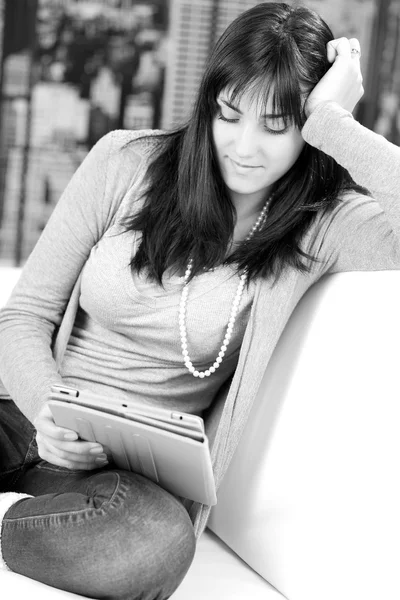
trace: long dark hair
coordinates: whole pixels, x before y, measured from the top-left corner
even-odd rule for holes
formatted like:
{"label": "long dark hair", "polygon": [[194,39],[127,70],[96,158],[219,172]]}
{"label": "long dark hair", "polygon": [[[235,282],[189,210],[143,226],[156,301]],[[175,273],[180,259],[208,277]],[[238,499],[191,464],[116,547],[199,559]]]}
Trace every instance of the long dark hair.
{"label": "long dark hair", "polygon": [[257,5],[234,20],[216,44],[204,73],[191,117],[187,124],[176,130],[160,136],[159,150],[147,169],[147,188],[142,209],[127,221],[127,228],[141,232],[141,243],[130,267],[139,271],[146,268],[148,276],[160,282],[165,269],[172,268],[182,274],[191,256],[193,260],[192,277],[202,271],[223,264],[236,264],[239,273],[247,269],[249,278],[275,276],[275,282],[285,267],[291,266],[303,272],[309,272],[312,265],[302,262],[301,256],[312,262],[317,260],[300,248],[301,239],[319,212],[330,210],[340,202],[339,195],[348,190],[362,189],[355,185],[347,171],[322,152],[306,144],[295,164],[276,182],[266,224],[250,241],[242,243],[230,256],[226,257],[227,249],[232,239],[236,216],[235,210],[217,164],[212,137],[212,121],[218,110],[217,95],[229,87],[230,99],[237,98],[250,89],[257,89],[258,98],[266,103],[271,95],[274,108],[300,129],[304,124],[304,92],[309,93],[330,67],[326,57],[326,43],[334,38],[331,30],[316,12],[304,7],[269,2]]}

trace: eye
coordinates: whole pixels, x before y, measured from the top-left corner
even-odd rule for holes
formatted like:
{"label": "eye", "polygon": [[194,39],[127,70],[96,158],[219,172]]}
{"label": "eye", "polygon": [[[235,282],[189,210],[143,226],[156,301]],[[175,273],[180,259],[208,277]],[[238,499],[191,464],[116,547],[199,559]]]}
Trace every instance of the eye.
{"label": "eye", "polygon": [[283,116],[266,116],[263,125],[265,130],[274,135],[280,135],[286,132],[289,128],[289,124],[287,120],[285,120]]}
{"label": "eye", "polygon": [[282,129],[277,129],[269,128],[268,126],[264,125],[264,129],[269,133],[273,134],[274,135],[281,135],[287,132],[288,128],[286,127]]}
{"label": "eye", "polygon": [[234,123],[238,121],[239,119],[237,115],[238,114],[233,111],[229,111],[229,117],[228,115],[224,115],[222,109],[220,108],[218,113],[217,118],[225,122]]}

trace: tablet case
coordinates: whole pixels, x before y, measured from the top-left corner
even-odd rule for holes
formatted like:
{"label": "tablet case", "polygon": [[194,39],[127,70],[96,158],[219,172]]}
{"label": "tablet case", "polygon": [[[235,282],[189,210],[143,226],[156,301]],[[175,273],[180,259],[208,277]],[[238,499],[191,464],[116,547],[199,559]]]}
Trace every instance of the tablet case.
{"label": "tablet case", "polygon": [[197,440],[203,438],[205,434],[203,419],[199,416],[160,406],[144,403],[122,394],[118,397],[99,394],[86,389],[78,389],[74,387],[56,384],[51,386],[51,392],[48,399],[75,403],[81,406],[85,406],[96,410],[100,410],[120,416],[137,420],[145,420],[148,424],[157,426],[161,428],[188,434],[192,431],[198,432]]}
{"label": "tablet case", "polygon": [[173,494],[208,505],[215,505],[217,501],[214,479],[207,437],[201,442],[182,435],[86,407],[54,400],[50,400],[49,405],[52,411],[56,424],[76,431],[82,439],[99,442],[109,448],[116,466],[145,476]]}

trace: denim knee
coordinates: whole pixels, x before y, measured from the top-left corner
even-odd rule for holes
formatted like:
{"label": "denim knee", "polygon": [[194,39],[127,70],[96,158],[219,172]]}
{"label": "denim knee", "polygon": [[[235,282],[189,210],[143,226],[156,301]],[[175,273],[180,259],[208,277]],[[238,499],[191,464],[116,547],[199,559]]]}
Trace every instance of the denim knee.
{"label": "denim knee", "polygon": [[4,524],[5,559],[13,570],[58,588],[100,600],[162,600],[169,597],[180,584],[191,564],[195,550],[195,537],[192,523],[186,510],[176,498],[146,478],[126,471],[105,470],[77,480],[72,486],[59,484],[57,493],[40,496],[18,503],[8,512]]}

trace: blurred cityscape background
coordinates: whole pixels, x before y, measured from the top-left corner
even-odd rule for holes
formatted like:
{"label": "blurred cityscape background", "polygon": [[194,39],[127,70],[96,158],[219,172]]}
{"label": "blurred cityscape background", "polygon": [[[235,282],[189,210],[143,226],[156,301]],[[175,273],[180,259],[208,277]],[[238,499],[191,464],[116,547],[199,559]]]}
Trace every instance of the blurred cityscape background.
{"label": "blurred cityscape background", "polygon": [[[0,264],[22,265],[31,251],[69,179],[94,143],[107,132],[114,129],[170,128],[187,118],[209,51],[224,29],[239,13],[259,3],[251,0],[0,0]],[[384,135],[394,143],[400,144],[400,0],[303,0],[302,3],[318,11],[330,26],[335,36],[357,37],[361,41],[365,94],[357,110],[357,117],[364,125]]]}

